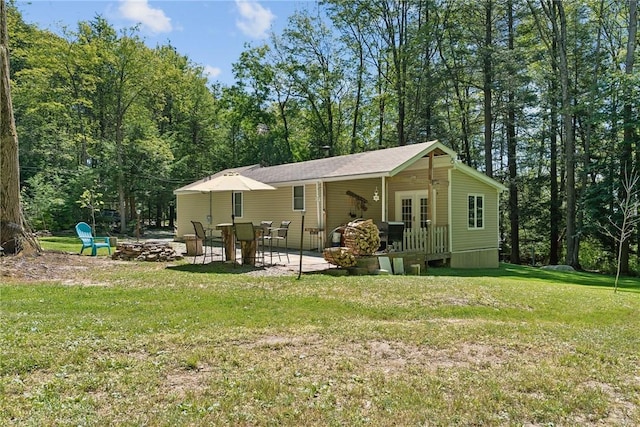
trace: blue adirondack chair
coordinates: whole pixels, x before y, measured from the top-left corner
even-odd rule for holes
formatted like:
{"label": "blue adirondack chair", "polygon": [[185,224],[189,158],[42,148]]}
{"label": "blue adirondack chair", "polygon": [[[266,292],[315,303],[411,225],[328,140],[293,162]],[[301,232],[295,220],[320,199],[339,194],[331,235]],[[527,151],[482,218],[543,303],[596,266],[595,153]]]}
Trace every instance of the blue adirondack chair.
{"label": "blue adirondack chair", "polygon": [[84,222],[80,222],[75,226],[76,232],[78,236],[82,243],[81,255],[86,248],[91,248],[91,255],[96,257],[98,248],[107,248],[110,255],[111,253],[109,238],[107,237],[93,237],[92,230],[88,224]]}

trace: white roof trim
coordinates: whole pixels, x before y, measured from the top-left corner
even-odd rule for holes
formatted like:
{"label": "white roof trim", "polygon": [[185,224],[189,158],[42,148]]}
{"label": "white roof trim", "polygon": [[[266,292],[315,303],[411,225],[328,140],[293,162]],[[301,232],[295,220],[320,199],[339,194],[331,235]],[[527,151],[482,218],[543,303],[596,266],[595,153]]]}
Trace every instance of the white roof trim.
{"label": "white roof trim", "polygon": [[495,180],[481,172],[463,163],[458,160],[454,160],[453,164],[455,169],[489,185],[493,187],[497,190],[501,192],[507,191],[507,187]]}

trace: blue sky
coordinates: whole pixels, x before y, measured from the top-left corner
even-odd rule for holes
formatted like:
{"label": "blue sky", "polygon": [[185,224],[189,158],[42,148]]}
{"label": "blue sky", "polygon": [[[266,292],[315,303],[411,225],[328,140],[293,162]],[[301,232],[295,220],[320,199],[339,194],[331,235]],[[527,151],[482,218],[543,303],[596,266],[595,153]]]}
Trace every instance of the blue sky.
{"label": "blue sky", "polygon": [[279,34],[286,25],[288,17],[297,10],[317,8],[315,0],[109,0],[17,0],[16,5],[22,14],[25,21],[60,34],[63,26],[75,31],[78,21],[88,21],[101,14],[116,30],[140,24],[140,34],[149,46],[154,47],[158,44],[171,44],[182,54],[187,56],[195,63],[205,67],[211,81],[219,81],[227,85],[233,84],[232,63],[236,62],[246,42],[254,46],[263,43],[272,30]]}

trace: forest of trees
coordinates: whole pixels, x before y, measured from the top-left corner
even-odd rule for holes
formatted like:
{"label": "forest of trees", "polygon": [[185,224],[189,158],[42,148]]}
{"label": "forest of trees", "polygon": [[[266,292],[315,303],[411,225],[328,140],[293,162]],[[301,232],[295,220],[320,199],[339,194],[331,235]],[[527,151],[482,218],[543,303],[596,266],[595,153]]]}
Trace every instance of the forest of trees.
{"label": "forest of trees", "polygon": [[[320,2],[314,12],[302,11],[292,16],[282,34],[273,34],[265,45],[247,46],[234,65],[235,85],[210,84],[202,67],[169,45],[148,47],[136,28],[117,31],[102,16],[66,29],[62,37],[23,22],[19,9],[9,3],[8,20],[13,104],[18,133],[22,196],[26,215],[33,229],[64,230],[87,215],[80,202],[90,196],[96,206],[119,208],[122,215],[130,219],[139,208],[145,218],[159,220],[166,217],[175,188],[225,168],[258,163],[270,165],[322,157],[327,146],[332,156],[438,139],[459,153],[462,161],[508,186],[502,209],[503,251],[512,262],[531,262],[532,253],[542,262],[611,271],[617,254],[615,240],[601,228],[607,226],[606,218],[621,215],[615,201],[624,189],[620,178],[640,167],[640,76],[638,69],[637,0],[329,0]],[[622,247],[622,272],[639,271],[637,229]]]}

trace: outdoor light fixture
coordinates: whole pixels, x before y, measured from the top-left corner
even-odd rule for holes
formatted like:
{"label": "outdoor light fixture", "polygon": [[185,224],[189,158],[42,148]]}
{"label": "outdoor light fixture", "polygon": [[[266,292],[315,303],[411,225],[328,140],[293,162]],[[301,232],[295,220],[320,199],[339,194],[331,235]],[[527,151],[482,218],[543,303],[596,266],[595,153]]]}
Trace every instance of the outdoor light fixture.
{"label": "outdoor light fixture", "polygon": [[380,200],[379,191],[378,193],[378,189],[376,186],[376,188],[373,195],[373,199],[376,203],[377,202]]}

